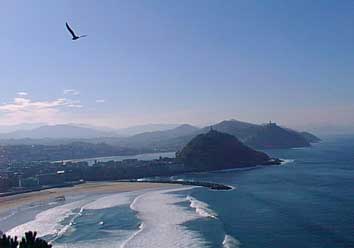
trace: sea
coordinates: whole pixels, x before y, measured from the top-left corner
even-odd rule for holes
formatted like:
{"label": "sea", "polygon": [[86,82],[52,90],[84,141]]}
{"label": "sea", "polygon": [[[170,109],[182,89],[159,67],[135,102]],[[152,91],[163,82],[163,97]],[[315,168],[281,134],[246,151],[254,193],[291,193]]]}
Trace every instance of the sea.
{"label": "sea", "polygon": [[[85,247],[115,247],[119,248],[142,247],[183,247],[266,248],[306,248],[349,248],[354,247],[354,136],[326,137],[323,141],[308,148],[264,151],[270,155],[285,160],[281,165],[268,166],[175,176],[175,180],[187,180],[210,181],[233,186],[233,191],[215,191],[200,187],[176,187],[111,194],[84,194],[68,196],[65,201],[52,200],[25,205],[0,214],[0,229],[7,234],[21,236],[26,230],[36,230],[41,237],[51,242],[54,248]],[[154,158],[150,153],[146,158]]]}

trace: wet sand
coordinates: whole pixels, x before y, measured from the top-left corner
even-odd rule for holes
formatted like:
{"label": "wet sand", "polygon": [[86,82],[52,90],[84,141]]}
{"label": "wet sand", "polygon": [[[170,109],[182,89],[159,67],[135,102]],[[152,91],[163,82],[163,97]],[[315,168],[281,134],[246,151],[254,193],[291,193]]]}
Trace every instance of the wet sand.
{"label": "wet sand", "polygon": [[28,204],[33,202],[44,201],[55,198],[55,197],[71,195],[83,193],[104,193],[127,192],[148,189],[152,189],[166,187],[179,187],[175,185],[163,183],[145,183],[123,182],[88,182],[71,187],[55,188],[48,189],[40,191],[26,193],[15,195],[10,196],[0,197],[0,212],[8,211],[9,209],[21,206],[21,205]]}

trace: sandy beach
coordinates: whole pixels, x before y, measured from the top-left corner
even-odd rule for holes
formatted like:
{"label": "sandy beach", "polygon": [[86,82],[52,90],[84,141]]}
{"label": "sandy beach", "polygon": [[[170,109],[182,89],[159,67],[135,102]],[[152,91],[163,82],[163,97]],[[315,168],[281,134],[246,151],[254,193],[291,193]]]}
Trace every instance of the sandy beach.
{"label": "sandy beach", "polygon": [[89,182],[82,184],[76,185],[72,187],[57,188],[47,189],[45,190],[21,194],[3,197],[0,197],[0,212],[6,211],[12,208],[31,203],[33,202],[44,201],[60,196],[64,196],[83,193],[104,193],[127,192],[148,189],[160,188],[165,187],[178,187],[178,185],[163,184],[155,183],[144,183],[122,182]]}

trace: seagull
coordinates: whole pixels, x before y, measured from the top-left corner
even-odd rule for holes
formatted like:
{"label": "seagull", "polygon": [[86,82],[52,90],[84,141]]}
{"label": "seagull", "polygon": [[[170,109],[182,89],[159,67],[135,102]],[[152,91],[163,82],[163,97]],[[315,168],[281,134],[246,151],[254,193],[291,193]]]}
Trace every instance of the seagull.
{"label": "seagull", "polygon": [[66,27],[71,34],[72,36],[72,40],[76,40],[82,37],[86,37],[88,35],[85,35],[77,36],[71,28],[67,22],[66,23]]}

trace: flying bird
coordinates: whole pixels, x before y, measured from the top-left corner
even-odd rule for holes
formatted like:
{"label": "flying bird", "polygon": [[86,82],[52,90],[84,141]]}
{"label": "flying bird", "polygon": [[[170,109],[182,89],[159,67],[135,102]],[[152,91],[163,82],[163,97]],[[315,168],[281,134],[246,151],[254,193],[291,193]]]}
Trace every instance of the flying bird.
{"label": "flying bird", "polygon": [[67,22],[66,23],[66,27],[71,34],[72,36],[72,40],[76,40],[83,37],[84,37],[88,36],[86,35],[77,36],[71,28]]}

